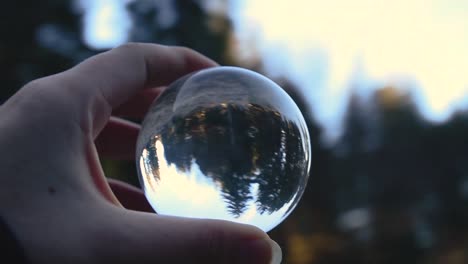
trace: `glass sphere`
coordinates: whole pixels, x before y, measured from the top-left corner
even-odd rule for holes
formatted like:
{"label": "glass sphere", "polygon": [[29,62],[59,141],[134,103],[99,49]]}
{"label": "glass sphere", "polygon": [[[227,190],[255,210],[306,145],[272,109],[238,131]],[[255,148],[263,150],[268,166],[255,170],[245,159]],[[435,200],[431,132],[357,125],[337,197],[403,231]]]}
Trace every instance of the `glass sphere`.
{"label": "glass sphere", "polygon": [[241,68],[224,66],[206,69],[193,73],[181,78],[168,87],[153,103],[143,121],[137,144],[136,159],[140,182],[147,199],[158,214],[209,219],[219,219],[254,225],[267,232],[283,221],[292,211],[299,201],[307,184],[311,160],[311,150],[309,133],[302,113],[290,96],[274,82],[256,72]]}

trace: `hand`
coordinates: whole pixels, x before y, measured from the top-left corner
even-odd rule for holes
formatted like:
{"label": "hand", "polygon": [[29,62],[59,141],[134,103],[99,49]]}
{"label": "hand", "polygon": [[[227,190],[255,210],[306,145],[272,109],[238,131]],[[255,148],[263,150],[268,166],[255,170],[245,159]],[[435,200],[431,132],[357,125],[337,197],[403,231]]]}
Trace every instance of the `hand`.
{"label": "hand", "polygon": [[140,208],[141,212],[124,208],[110,188],[99,162],[97,143],[100,154],[134,158],[134,146],[139,126],[110,115],[117,114],[128,116],[143,115],[145,108],[159,92],[150,88],[166,85],[183,75],[202,68],[216,66],[214,62],[189,49],[151,44],[128,44],[93,57],[65,72],[33,81],[21,89],[0,108],[0,213],[17,237],[31,263],[269,263],[271,259],[278,263],[281,256],[279,248],[264,232],[252,226],[216,220],[200,220],[163,216],[143,211],[149,207],[137,202],[143,200],[140,192],[125,185],[113,184],[117,193],[124,197],[137,197],[128,207]]}

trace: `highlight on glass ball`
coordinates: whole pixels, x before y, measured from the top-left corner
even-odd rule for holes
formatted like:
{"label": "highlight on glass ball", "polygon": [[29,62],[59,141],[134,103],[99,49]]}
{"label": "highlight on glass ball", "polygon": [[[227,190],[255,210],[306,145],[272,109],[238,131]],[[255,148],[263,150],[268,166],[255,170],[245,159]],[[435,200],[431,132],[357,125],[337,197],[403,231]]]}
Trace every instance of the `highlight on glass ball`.
{"label": "highlight on glass ball", "polygon": [[299,108],[287,93],[273,81],[253,71],[236,67],[221,66],[202,70],[183,77],[171,84],[153,103],[143,121],[137,144],[136,160],[140,181],[147,200],[158,214],[185,217],[226,220],[253,225],[267,232],[282,222],[294,209],[300,200],[308,181],[311,159],[311,150],[309,133],[303,116]]}

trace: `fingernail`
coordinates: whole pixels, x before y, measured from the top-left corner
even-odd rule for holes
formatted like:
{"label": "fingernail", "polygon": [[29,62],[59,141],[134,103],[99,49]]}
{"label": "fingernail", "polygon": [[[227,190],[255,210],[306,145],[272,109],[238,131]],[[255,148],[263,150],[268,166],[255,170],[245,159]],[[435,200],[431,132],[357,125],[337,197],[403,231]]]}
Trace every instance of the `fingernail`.
{"label": "fingernail", "polygon": [[271,259],[270,264],[281,264],[282,258],[282,251],[279,245],[274,241],[270,239],[267,240],[271,248]]}
{"label": "fingernail", "polygon": [[258,264],[262,263],[269,264],[281,264],[282,258],[282,251],[279,245],[274,241],[270,239],[257,239],[259,240],[254,240],[244,244],[243,249],[241,254],[241,258],[239,263],[253,263]]}

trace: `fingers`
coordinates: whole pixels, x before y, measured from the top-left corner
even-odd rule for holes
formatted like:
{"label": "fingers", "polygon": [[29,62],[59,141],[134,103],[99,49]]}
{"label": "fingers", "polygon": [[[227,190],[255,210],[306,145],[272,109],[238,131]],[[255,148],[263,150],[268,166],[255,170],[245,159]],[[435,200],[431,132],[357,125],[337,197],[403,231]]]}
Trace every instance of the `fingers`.
{"label": "fingers", "polygon": [[135,148],[138,135],[140,129],[139,125],[126,120],[114,117],[111,117],[108,122],[95,141],[96,148],[99,154],[103,156],[118,160],[130,160],[135,159]]}
{"label": "fingers", "polygon": [[[215,63],[202,55],[186,48],[165,46],[154,44],[140,44],[134,43],[125,45],[107,52],[92,57],[71,70],[69,73],[74,80],[80,80],[78,84],[84,89],[89,89],[94,96],[103,96],[112,107],[115,107],[126,101],[139,90],[143,88],[154,87],[165,85],[184,75],[193,71],[208,67],[215,66]],[[90,86],[83,85],[83,81],[90,84]]]}
{"label": "fingers", "polygon": [[79,113],[80,123],[84,130],[88,130],[95,136],[99,133],[109,118],[111,111],[130,99],[139,91],[145,88],[164,86],[169,84],[178,78],[191,72],[208,67],[216,66],[215,62],[192,50],[180,47],[172,47],[153,44],[134,43],[124,45],[90,58],[73,68],[55,77],[56,83],[55,87],[56,91],[65,93],[69,98],[68,103],[75,105]]}
{"label": "fingers", "polygon": [[[120,234],[116,236],[114,230],[112,239],[114,248],[113,257],[106,263],[115,263],[118,259],[119,263],[134,263],[137,258],[137,263],[240,263],[244,264],[253,263],[257,264],[280,263],[281,259],[281,250],[277,244],[270,239],[266,233],[252,226],[217,220],[207,220],[160,216],[144,213],[130,212],[120,218],[123,222]],[[100,235],[105,240],[107,235]],[[116,243],[123,240],[121,244]]]}
{"label": "fingers", "polygon": [[112,114],[119,117],[135,119],[140,120],[144,117],[154,100],[158,97],[165,87],[160,87],[156,88],[148,89],[140,91],[135,95],[128,101],[124,103],[120,106],[113,110]]}
{"label": "fingers", "polygon": [[[132,98],[138,92],[145,88],[165,86],[182,76],[197,70],[209,67],[217,66],[217,64],[208,58],[192,50],[182,47],[173,47],[154,44],[133,43],[124,45],[92,57],[79,64],[73,68],[64,72],[35,80],[24,87],[7,102],[11,106],[25,103],[32,109],[42,111],[33,111],[37,113],[44,113],[56,121],[60,119],[69,120],[80,125],[81,129],[95,138],[104,127],[113,110]],[[150,98],[157,96],[153,94]],[[136,112],[141,114],[141,110]]]}
{"label": "fingers", "polygon": [[204,56],[192,50],[181,47],[173,47],[154,44],[133,43],[124,45],[92,57],[65,72],[34,81],[28,92],[35,91],[36,95],[46,98],[54,104],[55,108],[66,110],[62,115],[67,115],[64,119],[73,119],[80,124],[82,130],[96,137],[109,119],[111,111],[130,99],[139,91],[145,88],[164,86],[184,75],[204,68],[216,66],[216,63]]}
{"label": "fingers", "polygon": [[124,208],[131,210],[146,212],[150,212],[155,213],[151,206],[148,202],[144,194],[140,189],[133,186],[124,182],[113,179],[108,179],[108,182],[113,192]]}

